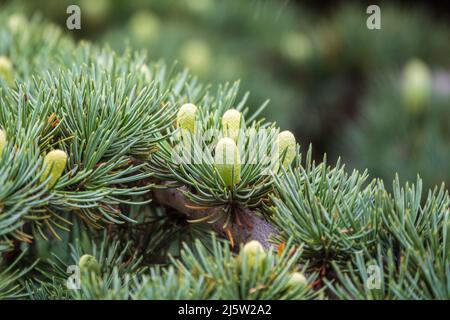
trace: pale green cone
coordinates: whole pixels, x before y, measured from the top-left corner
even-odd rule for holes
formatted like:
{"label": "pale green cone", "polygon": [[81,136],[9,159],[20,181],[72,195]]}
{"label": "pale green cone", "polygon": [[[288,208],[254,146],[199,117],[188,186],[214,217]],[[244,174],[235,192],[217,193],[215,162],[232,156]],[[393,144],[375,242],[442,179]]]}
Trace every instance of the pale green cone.
{"label": "pale green cone", "polygon": [[[278,147],[278,156],[280,161],[284,154],[283,167],[286,168],[291,164],[295,157],[296,153],[296,141],[295,137],[291,132],[286,130],[287,131],[280,132],[278,135],[277,141]],[[275,172],[276,170],[277,172],[279,166],[277,163]]]}
{"label": "pale green cone", "polygon": [[85,272],[91,272],[96,274],[99,275],[101,270],[100,266],[98,262],[95,257],[91,255],[86,254],[81,257],[80,256],[79,262],[80,272],[84,273]]}
{"label": "pale green cone", "polygon": [[141,72],[146,83],[150,83],[152,80],[152,76],[151,72],[149,68],[146,64],[142,64],[139,68],[139,72]]}
{"label": "pale green cone", "polygon": [[266,253],[263,246],[262,247],[261,243],[255,240],[252,240],[245,244],[242,250],[241,254],[246,256],[246,260],[247,260],[249,266],[252,267],[255,265],[259,266],[263,263],[266,256]]}
{"label": "pale green cone", "polygon": [[187,104],[183,104],[180,108],[177,115],[177,126],[179,129],[186,130],[192,133],[194,133],[195,132],[197,108],[194,104],[188,103]]}
{"label": "pale green cone", "polygon": [[228,109],[230,110],[226,111],[222,117],[222,123],[224,135],[231,138],[235,141],[237,140],[239,133],[239,129],[241,128],[242,114],[238,111],[235,109]]}
{"label": "pale green cone", "polygon": [[288,281],[287,286],[291,288],[294,288],[303,287],[307,285],[307,280],[305,276],[301,273],[300,272],[297,272],[293,273]]}
{"label": "pale green cone", "polygon": [[414,113],[420,112],[424,108],[429,97],[431,92],[431,75],[429,70],[426,64],[419,60],[415,59],[409,61],[405,67],[403,75],[403,95],[405,106],[408,110]]}
{"label": "pale green cone", "polygon": [[[241,170],[239,150],[238,149],[235,142],[231,138],[225,137],[220,140],[217,145],[215,149],[215,165],[219,173],[226,185],[230,187],[239,183],[240,179]],[[232,174],[234,169],[234,175]]]}
{"label": "pale green cone", "polygon": [[1,155],[4,148],[6,147],[7,141],[6,133],[2,130],[0,130],[0,155]]}
{"label": "pale green cone", "polygon": [[43,165],[46,167],[44,171],[40,178],[41,182],[45,181],[49,176],[51,177],[47,184],[47,186],[49,189],[53,187],[61,176],[64,171],[66,165],[67,159],[67,155],[64,151],[60,150],[53,150],[45,156]]}
{"label": "pale green cone", "polygon": [[0,78],[2,79],[10,86],[14,84],[14,75],[12,62],[8,58],[4,56],[0,56]]}
{"label": "pale green cone", "polygon": [[26,17],[21,14],[12,14],[9,18],[7,24],[9,28],[12,32],[14,34],[21,32],[27,25],[27,21]]}

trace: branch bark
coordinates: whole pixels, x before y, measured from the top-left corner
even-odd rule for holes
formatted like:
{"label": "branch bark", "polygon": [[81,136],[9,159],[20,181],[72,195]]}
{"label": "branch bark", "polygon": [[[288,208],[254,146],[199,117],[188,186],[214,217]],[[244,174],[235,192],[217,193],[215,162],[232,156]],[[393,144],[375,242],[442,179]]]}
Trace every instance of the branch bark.
{"label": "branch bark", "polygon": [[[258,240],[266,249],[273,245],[269,241],[269,235],[277,233],[276,229],[262,217],[257,215],[255,212],[247,208],[240,209],[240,216],[244,222],[240,224],[236,223],[231,223],[227,229],[223,228],[225,221],[225,217],[219,219],[209,224],[214,231],[228,239],[230,234],[237,249],[241,243],[244,244],[251,240]],[[186,187],[179,188],[153,189],[153,199],[156,203],[176,209],[177,211],[186,215],[188,219],[197,220],[209,216],[221,210],[219,207],[199,209],[198,206],[187,199],[181,190]]]}

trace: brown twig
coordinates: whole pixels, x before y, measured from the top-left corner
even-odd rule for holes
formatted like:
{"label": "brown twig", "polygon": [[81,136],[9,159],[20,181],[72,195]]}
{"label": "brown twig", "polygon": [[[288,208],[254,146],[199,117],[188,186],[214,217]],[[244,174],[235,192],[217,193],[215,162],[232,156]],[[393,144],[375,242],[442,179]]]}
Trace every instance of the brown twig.
{"label": "brown twig", "polygon": [[205,222],[210,225],[212,230],[225,237],[232,236],[234,243],[238,249],[240,244],[244,244],[251,240],[258,240],[264,247],[268,248],[272,246],[269,240],[269,236],[276,233],[276,229],[262,217],[258,215],[253,211],[244,207],[239,207],[239,213],[242,219],[249,222],[244,224],[233,223],[229,223],[226,229],[224,228],[226,216],[220,217],[220,211],[224,209],[220,207],[208,207],[202,208],[192,202],[184,195],[182,191],[186,187],[179,188],[153,189],[152,194],[153,199],[156,203],[176,209],[177,211],[186,215],[189,220],[196,220],[217,214],[220,218],[213,221]]}

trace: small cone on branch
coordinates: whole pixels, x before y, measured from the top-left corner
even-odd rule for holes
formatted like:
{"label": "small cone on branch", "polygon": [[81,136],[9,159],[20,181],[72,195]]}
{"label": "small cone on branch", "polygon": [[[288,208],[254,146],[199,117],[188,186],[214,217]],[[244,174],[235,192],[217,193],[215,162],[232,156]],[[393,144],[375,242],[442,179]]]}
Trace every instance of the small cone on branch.
{"label": "small cone on branch", "polygon": [[186,130],[192,133],[194,133],[195,132],[197,108],[194,104],[188,103],[187,104],[183,104],[180,108],[177,115],[177,127],[183,130]]}
{"label": "small cone on branch", "polygon": [[293,273],[288,281],[287,286],[293,289],[295,288],[307,286],[307,280],[305,276],[301,273],[300,272],[296,272],[294,273]]}
{"label": "small cone on branch", "polygon": [[144,80],[148,83],[150,83],[152,80],[152,76],[151,72],[149,68],[146,64],[142,64],[139,68],[138,70],[140,71],[143,76]]}
{"label": "small cone on branch", "polygon": [[417,113],[423,110],[430,95],[431,91],[431,77],[430,72],[426,64],[419,60],[415,59],[409,61],[405,67],[403,74],[403,95],[405,106],[411,113]]}
{"label": "small cone on branch", "polygon": [[235,141],[237,140],[239,134],[239,130],[241,127],[242,116],[241,112],[240,112],[235,109],[230,109],[226,111],[222,117],[222,123],[224,135],[231,138]]}
{"label": "small cone on branch", "polygon": [[[296,151],[296,141],[295,137],[291,132],[286,130],[287,131],[283,131],[278,134],[278,156],[280,160],[284,156],[283,162],[282,163],[284,168],[287,168],[292,162],[295,157]],[[277,168],[278,170],[278,165]]]}
{"label": "small cone on branch", "polygon": [[252,240],[245,244],[241,252],[241,255],[245,255],[249,266],[252,267],[256,265],[260,267],[263,262],[266,257],[266,253],[263,246],[262,247],[261,243],[255,240]]}
{"label": "small cone on branch", "polygon": [[226,186],[230,187],[240,182],[241,176],[241,168],[239,151],[237,147],[235,142],[231,138],[225,137],[220,140],[217,145],[215,149],[215,165]]}
{"label": "small cone on branch", "polygon": [[44,163],[45,169],[43,173],[40,178],[41,182],[45,181],[49,176],[51,177],[47,184],[47,186],[49,189],[53,187],[61,176],[64,171],[66,165],[67,159],[67,155],[64,151],[60,150],[53,150],[46,155],[44,159]]}
{"label": "small cone on branch", "polygon": [[79,258],[79,263],[80,271],[83,272],[90,272],[99,275],[101,270],[100,266],[98,262],[94,256],[87,254],[84,255]]}
{"label": "small cone on branch", "polygon": [[0,128],[0,156],[1,156],[3,149],[6,147],[7,141],[6,133],[2,130]]}
{"label": "small cone on branch", "polygon": [[2,79],[10,86],[14,84],[14,74],[12,62],[8,58],[4,56],[0,56],[0,79]]}
{"label": "small cone on branch", "polygon": [[27,22],[26,17],[21,14],[14,14],[10,16],[7,22],[7,24],[9,28],[12,32],[14,34],[21,32],[27,25]]}

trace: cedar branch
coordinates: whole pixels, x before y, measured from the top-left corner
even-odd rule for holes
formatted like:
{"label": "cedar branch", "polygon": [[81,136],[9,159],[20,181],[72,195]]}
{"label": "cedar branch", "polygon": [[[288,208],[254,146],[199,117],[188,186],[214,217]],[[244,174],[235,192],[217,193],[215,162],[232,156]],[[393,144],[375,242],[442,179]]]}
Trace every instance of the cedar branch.
{"label": "cedar branch", "polygon": [[[239,211],[239,215],[245,223],[231,223],[227,229],[223,227],[225,223],[225,217],[222,217],[213,222],[207,222],[213,230],[222,236],[229,237],[226,232],[229,232],[237,249],[240,244],[244,244],[251,240],[258,240],[266,249],[273,245],[269,241],[269,235],[278,233],[274,227],[262,217],[258,215],[253,211],[247,208],[243,207]],[[202,208],[193,203],[184,195],[182,191],[186,187],[175,188],[153,189],[153,200],[158,204],[170,207],[181,213],[185,214],[188,219],[195,220],[207,217],[219,212],[222,208],[220,207]]]}

